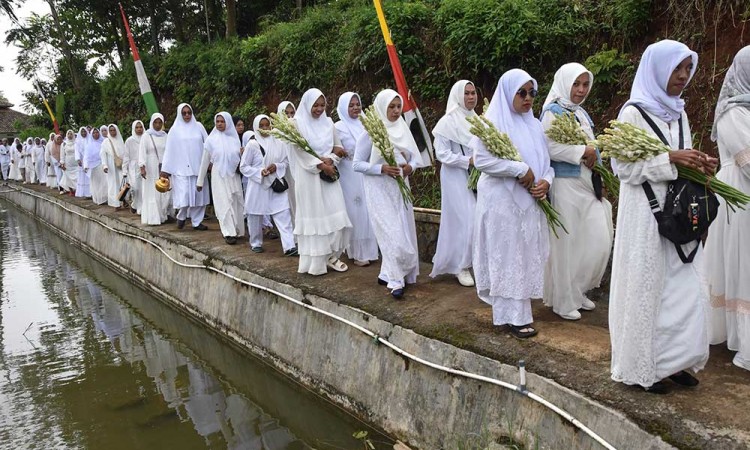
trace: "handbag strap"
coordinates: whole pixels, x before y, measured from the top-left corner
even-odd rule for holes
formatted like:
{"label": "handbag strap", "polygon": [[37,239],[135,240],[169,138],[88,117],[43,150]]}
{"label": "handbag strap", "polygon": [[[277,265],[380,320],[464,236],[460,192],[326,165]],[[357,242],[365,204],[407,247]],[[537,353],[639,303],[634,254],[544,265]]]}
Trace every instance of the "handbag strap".
{"label": "handbag strap", "polygon": [[[658,224],[663,216],[663,212],[652,188],[648,181],[643,181],[642,186],[649,202],[649,206]],[[638,111],[654,132],[665,145],[669,146],[669,142],[650,116],[637,104],[632,104]],[[678,255],[683,263],[692,263],[700,245],[700,240],[697,240],[698,244],[687,256],[680,245],[676,243],[673,244]],[[678,120],[679,128],[679,146],[681,150],[684,146],[683,122],[681,116]]]}
{"label": "handbag strap", "polygon": [[[644,119],[652,129],[657,136],[665,145],[670,146],[670,144],[660,129],[655,123],[651,117],[640,106],[636,104],[632,104],[639,112]],[[684,148],[684,142],[683,125],[682,116],[678,119],[679,131],[679,149]]]}

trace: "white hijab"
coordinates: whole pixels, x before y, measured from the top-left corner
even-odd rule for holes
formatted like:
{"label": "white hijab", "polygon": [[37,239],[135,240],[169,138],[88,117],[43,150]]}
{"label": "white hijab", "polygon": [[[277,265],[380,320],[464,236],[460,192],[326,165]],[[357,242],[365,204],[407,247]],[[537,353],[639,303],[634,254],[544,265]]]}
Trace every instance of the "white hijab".
{"label": "white hijab", "polygon": [[[544,131],[540,121],[535,118],[532,111],[521,113],[516,112],[513,106],[513,100],[518,90],[530,80],[533,85],[533,89],[537,89],[537,82],[526,72],[520,69],[511,69],[502,75],[485,115],[500,131],[506,133],[518,151],[523,161],[531,168],[537,182],[548,171],[550,164]],[[507,178],[505,185],[513,194],[514,200],[519,207],[525,209],[534,204],[534,200],[524,187],[512,178]],[[474,137],[469,145],[473,148],[486,148],[479,138]]]}
{"label": "white hijab", "polygon": [[716,108],[714,121],[712,129],[711,138],[713,141],[717,141],[717,124],[721,116],[731,108],[741,106],[741,107],[750,108],[750,46],[746,46],[739,51],[735,56],[732,64],[728,70],[721,89]]}
{"label": "white hijab", "polygon": [[[351,136],[356,141],[361,134],[365,131],[363,124],[359,119],[354,119],[350,117],[348,110],[351,100],[355,95],[359,100],[361,106],[362,104],[361,98],[358,93],[350,92],[346,92],[339,97],[337,107],[337,111],[340,121]],[[359,114],[364,117],[364,111]]]}
{"label": "white hijab", "polygon": [[101,128],[105,128],[103,125],[99,130],[100,135],[98,139],[93,139],[93,129],[89,136],[84,145],[85,151],[85,159],[86,163],[85,165],[89,168],[93,168],[98,167],[101,163],[101,158],[100,154],[101,146],[105,138],[101,134]]}
{"label": "white hijab", "polygon": [[635,76],[629,100],[625,103],[620,111],[620,116],[625,108],[632,104],[637,104],[653,115],[668,123],[678,120],[684,111],[685,101],[679,96],[670,96],[667,91],[669,79],[675,68],[687,57],[691,57],[693,65],[688,82],[692,79],[698,64],[698,55],[682,43],[671,40],[663,40],[656,43],[649,45],[643,54]]}
{"label": "white hijab", "polygon": [[321,96],[325,99],[325,97],[319,89],[313,88],[304,93],[294,117],[298,130],[307,141],[312,149],[320,156],[326,155],[331,153],[334,142],[334,126],[332,120],[325,111],[317,119],[312,116],[311,109],[313,105]]}
{"label": "white hijab", "polygon": [[136,120],[132,123],[131,128],[131,134],[128,140],[133,139],[134,139],[136,143],[140,144],[141,139],[144,135],[142,133],[140,136],[136,134],[136,128],[137,124],[141,124],[142,128],[144,128],[144,134],[145,132],[145,127],[144,123],[140,120]]}
{"label": "white hijab", "polygon": [[116,124],[111,124],[107,126],[107,129],[113,126],[116,130],[116,136],[113,138],[109,132],[107,138],[109,141],[111,146],[117,157],[122,158],[125,152],[125,146],[123,137],[119,128]]}
{"label": "white hijab", "polygon": [[[253,131],[255,138],[254,140],[262,147],[265,154],[263,157],[263,166],[267,167],[273,164],[281,163],[287,155],[285,144],[271,135],[265,137],[261,132],[260,123],[263,119],[270,120],[269,116],[261,114],[255,117],[253,121]],[[278,176],[278,171],[270,176],[264,177],[261,184],[268,189]]]}
{"label": "white hijab", "polygon": [[476,115],[475,111],[466,108],[464,100],[464,94],[467,84],[474,84],[468,80],[460,80],[452,86],[447,103],[445,115],[440,119],[432,131],[433,135],[442,137],[466,147],[474,136],[469,132],[470,125],[466,118]]}
{"label": "white hijab", "polygon": [[233,121],[232,116],[227,112],[223,111],[215,115],[214,123],[219,116],[224,118],[226,125],[225,131],[220,131],[215,125],[205,142],[205,148],[211,156],[211,161],[213,165],[212,171],[217,171],[220,176],[225,177],[229,177],[236,173],[236,170],[240,162],[240,140]]}
{"label": "white hijab", "polygon": [[296,108],[294,104],[292,102],[288,101],[283,101],[278,105],[277,110],[277,114],[285,114],[286,116],[286,107],[291,106],[294,110],[296,114]]}
{"label": "white hijab", "polygon": [[552,87],[542,107],[546,108],[550,104],[555,102],[567,110],[572,111],[576,111],[585,100],[581,101],[578,105],[572,101],[570,96],[573,85],[578,77],[584,73],[588,74],[590,83],[593,86],[594,77],[592,73],[584,66],[578,63],[569,63],[560,67],[555,74]]}
{"label": "white hijab", "polygon": [[167,136],[166,145],[162,167],[164,172],[174,175],[183,176],[197,176],[199,172],[203,150],[207,134],[203,125],[195,119],[194,111],[187,123],[182,116],[182,109],[187,106],[192,112],[192,107],[186,103],[181,103],[177,108],[177,114],[174,122]]}
{"label": "white hijab", "polygon": [[[401,99],[403,106],[403,99],[397,92],[391,89],[384,89],[375,97],[374,106],[379,117],[384,124],[390,141],[393,145],[395,151],[404,153],[408,152],[411,156],[409,164],[414,168],[424,167],[422,158],[419,150],[411,132],[403,117],[399,117],[396,121],[389,121],[387,114],[389,104],[396,98]],[[383,156],[379,150],[376,152],[372,152],[370,162],[378,160]]]}
{"label": "white hijab", "polygon": [[[164,116],[160,113],[156,112],[158,113],[153,113],[150,119],[149,128],[145,132],[152,136],[159,137],[164,137],[167,133],[165,129],[166,124],[164,120]],[[158,131],[154,129],[154,123],[156,119],[161,119],[163,124],[162,129]]]}

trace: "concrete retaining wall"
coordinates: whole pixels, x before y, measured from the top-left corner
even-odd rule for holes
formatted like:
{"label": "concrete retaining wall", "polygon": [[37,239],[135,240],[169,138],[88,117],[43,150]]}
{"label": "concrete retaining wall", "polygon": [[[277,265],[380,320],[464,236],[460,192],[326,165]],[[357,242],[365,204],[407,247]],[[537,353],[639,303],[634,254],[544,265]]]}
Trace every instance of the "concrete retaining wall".
{"label": "concrete retaining wall", "polygon": [[[242,279],[266,286],[352,321],[377,333],[408,352],[440,364],[515,383],[518,379],[517,369],[388,323],[359,310],[318,297],[307,295],[298,288],[267,279],[115,219],[97,214],[50,195],[39,199],[22,190],[2,195],[85,249],[101,261],[138,284],[154,292],[173,307],[198,319],[214,331],[232,340],[341,406],[415,447],[427,449],[459,447],[469,434],[485,430],[495,436],[511,436],[533,448],[568,449],[597,449],[601,446],[557,415],[522,395],[490,384],[453,376],[408,360],[351,327],[260,290],[246,287],[226,277],[207,270],[183,268],[171,262],[157,249],[145,243],[115,233],[96,223],[62,209],[60,205],[103,222],[115,229],[147,238],[160,246],[175,259],[190,264],[212,265]],[[547,379],[529,373],[527,383],[530,390],[568,411],[619,449],[672,449],[659,438],[650,435],[616,412],[593,402]]]}

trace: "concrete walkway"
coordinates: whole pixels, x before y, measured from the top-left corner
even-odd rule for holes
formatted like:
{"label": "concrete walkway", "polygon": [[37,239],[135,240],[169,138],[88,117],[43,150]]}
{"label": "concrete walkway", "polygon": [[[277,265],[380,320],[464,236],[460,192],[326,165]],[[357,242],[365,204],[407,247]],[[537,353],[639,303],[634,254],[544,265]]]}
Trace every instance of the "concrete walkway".
{"label": "concrete walkway", "polygon": [[[529,371],[551,379],[588,397],[623,413],[643,428],[679,448],[692,449],[750,449],[750,422],[747,418],[750,395],[750,373],[731,365],[732,354],[723,346],[713,346],[707,369],[697,375],[702,383],[693,390],[674,385],[673,393],[663,396],[648,394],[641,389],[612,382],[609,377],[609,336],[607,328],[607,293],[601,289],[591,296],[598,303],[595,311],[583,313],[583,318],[576,322],[564,321],[555,315],[539,301],[533,301],[535,324],[540,334],[531,340],[521,341],[510,336],[506,329],[492,326],[491,309],[479,300],[474,289],[461,287],[454,278],[429,279],[430,265],[422,263],[417,285],[408,289],[404,301],[394,301],[385,287],[376,284],[379,262],[363,269],[350,264],[348,273],[332,273],[319,277],[297,274],[297,258],[284,257],[278,240],[265,241],[263,254],[251,253],[245,237],[239,245],[229,246],[223,240],[216,220],[206,221],[209,231],[194,231],[189,225],[178,231],[175,224],[147,227],[140,225],[140,218],[128,211],[115,211],[110,207],[93,205],[90,201],[64,196],[66,201],[148,231],[276,281],[296,286],[308,293],[361,309],[379,318],[451,344],[508,364],[515,364],[523,358]],[[48,195],[52,191],[44,187],[32,188]]]}

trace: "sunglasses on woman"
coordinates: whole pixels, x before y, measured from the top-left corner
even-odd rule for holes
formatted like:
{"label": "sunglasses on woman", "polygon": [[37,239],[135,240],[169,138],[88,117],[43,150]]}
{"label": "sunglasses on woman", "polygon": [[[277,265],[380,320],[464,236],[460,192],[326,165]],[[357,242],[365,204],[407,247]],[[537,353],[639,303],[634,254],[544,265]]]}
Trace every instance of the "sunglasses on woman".
{"label": "sunglasses on woman", "polygon": [[528,96],[532,96],[530,97],[533,98],[537,96],[538,92],[536,89],[532,89],[528,91],[527,90],[522,88],[517,91],[517,93],[520,97],[524,99]]}

